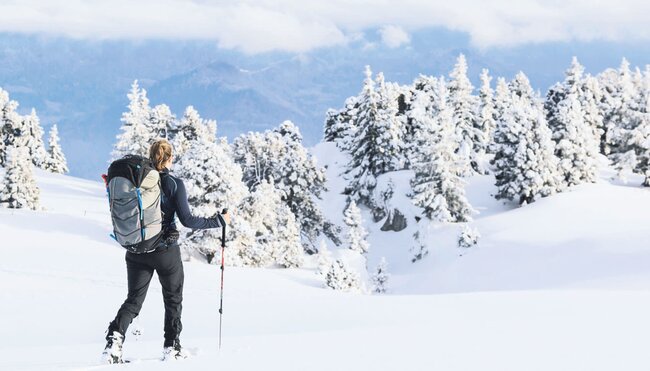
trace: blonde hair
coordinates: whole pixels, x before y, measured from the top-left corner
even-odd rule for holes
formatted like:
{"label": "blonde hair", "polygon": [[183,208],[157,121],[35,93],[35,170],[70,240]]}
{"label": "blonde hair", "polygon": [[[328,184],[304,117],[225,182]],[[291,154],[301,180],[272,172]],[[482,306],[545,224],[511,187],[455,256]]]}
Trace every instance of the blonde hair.
{"label": "blonde hair", "polygon": [[149,153],[149,156],[155,167],[158,171],[162,171],[165,167],[165,165],[169,160],[172,156],[172,146],[166,139],[158,140],[151,145]]}

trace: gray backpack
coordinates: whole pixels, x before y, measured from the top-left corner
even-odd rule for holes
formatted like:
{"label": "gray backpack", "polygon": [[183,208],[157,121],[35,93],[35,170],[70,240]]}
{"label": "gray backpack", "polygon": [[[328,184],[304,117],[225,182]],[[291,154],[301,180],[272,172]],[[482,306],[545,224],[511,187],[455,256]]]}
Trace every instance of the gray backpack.
{"label": "gray backpack", "polygon": [[119,244],[130,252],[140,254],[154,251],[157,247],[162,235],[161,230],[162,215],[161,210],[161,195],[160,176],[149,159],[141,156],[129,155],[112,163],[108,170],[108,174],[104,178],[109,199],[111,216],[114,232],[112,236]]}

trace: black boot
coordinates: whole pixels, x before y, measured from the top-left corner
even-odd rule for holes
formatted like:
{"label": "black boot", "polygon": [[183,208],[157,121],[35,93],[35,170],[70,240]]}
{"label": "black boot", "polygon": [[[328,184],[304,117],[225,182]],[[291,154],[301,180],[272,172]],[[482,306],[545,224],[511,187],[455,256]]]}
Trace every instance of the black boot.
{"label": "black boot", "polygon": [[176,360],[188,358],[188,354],[182,347],[179,340],[177,339],[171,341],[165,341],[163,353],[163,361]]}
{"label": "black boot", "polygon": [[112,364],[123,363],[122,356],[122,347],[124,339],[123,335],[116,331],[113,331],[109,325],[109,329],[106,338],[107,343],[105,348],[102,354],[102,359],[104,363]]}

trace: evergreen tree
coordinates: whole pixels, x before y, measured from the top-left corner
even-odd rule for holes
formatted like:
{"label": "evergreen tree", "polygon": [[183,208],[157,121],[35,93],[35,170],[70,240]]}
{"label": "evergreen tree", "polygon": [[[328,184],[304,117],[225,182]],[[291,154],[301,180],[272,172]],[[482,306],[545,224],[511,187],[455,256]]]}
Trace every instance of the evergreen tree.
{"label": "evergreen tree", "polygon": [[58,129],[56,123],[51,128],[49,132],[48,146],[49,146],[47,153],[48,157],[45,163],[45,170],[53,173],[66,174],[69,170],[67,165],[67,161],[59,143]]}
{"label": "evergreen tree", "polygon": [[16,137],[20,135],[22,124],[21,116],[16,112],[19,104],[15,101],[10,99],[8,92],[0,88],[0,166],[7,167],[7,153],[11,148],[15,146]]}
{"label": "evergreen tree", "polygon": [[386,293],[388,288],[387,283],[391,275],[387,273],[387,265],[386,261],[384,257],[382,257],[379,264],[376,269],[374,275],[372,276],[373,288],[374,292],[379,294]]}
{"label": "evergreen tree", "polygon": [[478,104],[476,97],[472,95],[474,89],[467,75],[467,63],[464,55],[460,54],[454,67],[450,74],[450,81],[448,85],[449,93],[449,105],[452,111],[452,120],[459,140],[459,144],[456,150],[460,167],[458,168],[460,176],[469,176],[479,171],[478,166],[481,155],[484,151],[483,145],[484,141],[480,123],[476,111]]}
{"label": "evergreen tree", "polygon": [[477,245],[480,238],[480,234],[477,229],[470,227],[466,225],[461,231],[458,238],[458,248],[470,248]]}
{"label": "evergreen tree", "polygon": [[[204,139],[195,140],[184,155],[175,165],[175,174],[184,180],[189,203],[192,208],[193,214],[203,217],[214,217],[224,208],[228,208],[233,214],[237,213],[241,203],[248,194],[248,190],[242,180],[242,169],[232,160],[228,145],[224,140],[216,143]],[[216,253],[220,246],[221,231],[208,229],[191,232],[181,243],[185,251],[196,251],[205,256],[209,263],[215,261]],[[233,247],[250,243],[249,229],[242,220],[234,221],[229,225],[227,239]]]}
{"label": "evergreen tree", "polygon": [[132,84],[130,93],[126,95],[129,99],[128,112],[123,113],[121,121],[122,121],[121,132],[117,137],[117,142],[112,153],[112,160],[118,159],[128,154],[139,155],[148,157],[149,153],[150,142],[157,138],[150,130],[150,123],[151,109],[149,105],[149,101],[146,94],[146,90],[140,88],[136,79]]}
{"label": "evergreen tree", "polygon": [[2,185],[0,192],[0,206],[7,208],[26,208],[36,210],[40,208],[39,204],[40,192],[32,173],[32,162],[29,156],[29,149],[24,146],[17,147],[11,146],[7,152],[7,164]]}
{"label": "evergreen tree", "polygon": [[173,141],[172,133],[176,126],[176,119],[167,105],[163,104],[154,107],[151,111],[151,115],[148,122],[149,128],[153,138],[164,138]]}
{"label": "evergreen tree", "polygon": [[427,137],[423,132],[431,130],[431,122],[437,113],[437,109],[434,101],[438,84],[437,78],[429,76],[420,75],[414,82],[410,93],[406,111],[407,124],[406,137],[406,149],[407,167],[412,168],[413,164],[426,157],[430,154],[422,146],[421,138]]}
{"label": "evergreen tree", "polygon": [[376,176],[392,171],[400,169],[400,163],[401,157],[400,150],[403,144],[400,140],[400,128],[396,126],[398,122],[394,117],[395,111],[387,101],[386,97],[381,97],[380,92],[384,92],[383,83],[383,77],[379,77],[380,89],[376,88],[370,68],[366,67],[366,78],[364,82],[364,86],[359,98],[359,109],[355,124],[356,128],[351,143],[350,153],[352,158],[345,173],[349,182],[345,192],[351,200],[364,204],[372,208],[372,192],[376,185]]}
{"label": "evergreen tree", "polygon": [[360,209],[359,209],[354,201],[351,201],[344,213],[344,223],[348,226],[347,237],[347,241],[351,250],[364,254],[368,252],[369,246],[367,239],[368,234],[363,225]]}
{"label": "evergreen tree", "polygon": [[637,100],[638,92],[635,85],[629,63],[626,59],[623,59],[616,78],[616,83],[613,91],[606,97],[609,110],[605,115],[607,153],[615,165],[622,159],[622,155],[631,150],[626,144],[627,140],[626,135],[631,130],[635,129],[638,122],[635,112],[639,109]]}
{"label": "evergreen tree", "polygon": [[34,109],[32,109],[30,114],[22,117],[22,123],[20,131],[20,139],[21,145],[26,147],[29,152],[29,156],[32,160],[32,163],[37,167],[44,168],[47,159],[47,155],[43,141],[43,130],[40,124],[40,121]]}
{"label": "evergreen tree", "polygon": [[[496,120],[497,120],[495,103],[494,98],[494,93],[490,85],[492,77],[490,77],[487,69],[483,69],[480,76],[481,82],[481,87],[479,91],[479,126],[481,133],[480,140],[478,145],[481,153],[492,153],[492,147],[491,149],[492,140],[496,126]],[[485,165],[480,163],[479,170],[484,173],[487,169]]]}
{"label": "evergreen tree", "polygon": [[326,286],[334,290],[351,291],[359,290],[361,286],[359,274],[354,272],[344,264],[344,262],[340,260],[335,260],[330,266],[326,275]]}
{"label": "evergreen tree", "polygon": [[262,181],[251,195],[244,200],[242,213],[249,222],[255,237],[255,243],[248,246],[240,251],[241,259],[246,265],[263,267],[275,263],[285,267],[293,267],[302,265],[303,252],[300,242],[299,230],[294,216],[286,205],[282,203],[279,191],[269,182]]}
{"label": "evergreen tree", "polygon": [[412,190],[412,198],[415,205],[423,209],[423,213],[427,218],[442,222],[461,222],[470,220],[473,211],[464,194],[464,182],[458,175],[463,172],[457,169],[458,163],[455,153],[457,134],[454,130],[452,112],[447,102],[447,89],[443,78],[438,83],[437,93],[435,98],[436,106],[436,115],[432,117],[427,115],[421,118],[423,125],[421,130],[417,132],[414,141],[419,148],[420,155],[416,157],[412,165],[415,175],[411,182]]}
{"label": "evergreen tree", "polygon": [[321,240],[320,246],[318,250],[318,262],[317,273],[322,276],[325,277],[332,263],[332,255],[329,249],[325,240]]}
{"label": "evergreen tree", "polygon": [[560,102],[557,120],[558,124],[555,128],[556,132],[552,136],[556,143],[555,152],[560,161],[560,170],[567,186],[577,185],[586,182],[596,182],[598,177],[598,165],[597,158],[599,151],[599,141],[594,135],[593,129],[585,120],[585,115],[576,93],[570,93]]}
{"label": "evergreen tree", "polygon": [[603,99],[603,94],[597,78],[590,75],[586,75],[581,86],[581,93],[579,98],[584,114],[584,119],[593,132],[593,137],[597,139],[598,143],[599,151],[604,154],[604,143],[606,138],[605,133],[605,127],[603,115],[600,105]]}
{"label": "evergreen tree", "polygon": [[516,200],[521,204],[530,203],[541,197],[545,197],[554,193],[561,187],[557,172],[558,163],[554,153],[554,145],[551,137],[551,133],[537,98],[534,94],[526,76],[520,72],[509,86],[509,92],[505,87],[504,79],[499,79],[496,92],[497,111],[499,115],[495,136],[495,143],[496,153],[492,161],[498,190],[494,197],[498,199]]}
{"label": "evergreen tree", "polygon": [[345,151],[349,150],[349,141],[351,136],[352,138],[355,128],[354,123],[357,113],[359,105],[357,96],[353,96],[346,99],[343,109],[337,111],[331,109],[327,111],[326,116],[324,135],[324,141],[329,142],[335,142],[339,148]]}
{"label": "evergreen tree", "polygon": [[290,209],[295,216],[300,225],[300,229],[304,242],[304,247],[307,251],[315,252],[313,245],[316,238],[323,233],[336,243],[340,242],[338,236],[339,231],[331,222],[327,221],[315,200],[320,198],[322,193],[325,189],[325,174],[324,169],[318,166],[315,160],[302,144],[302,136],[298,128],[289,121],[285,121],[276,129],[263,134],[257,133],[250,133],[242,135],[235,140],[233,147],[235,161],[242,166],[244,173],[243,178],[249,189],[254,190],[263,181],[270,181],[280,192],[283,201]]}
{"label": "evergreen tree", "polygon": [[215,120],[205,120],[200,117],[199,113],[195,110],[193,106],[188,106],[185,110],[183,116],[177,125],[170,130],[170,136],[174,136],[172,142],[177,158],[181,158],[195,141],[216,142],[216,137],[217,125]]}
{"label": "evergreen tree", "polygon": [[650,73],[646,70],[646,75],[641,79],[641,83],[639,87],[640,94],[637,109],[629,113],[630,118],[635,121],[634,125],[634,129],[624,132],[623,140],[624,144],[628,151],[620,156],[615,166],[621,174],[627,171],[632,171],[644,175],[644,179],[643,186],[647,187],[650,186]]}
{"label": "evergreen tree", "polygon": [[[565,73],[565,81],[561,84],[557,84],[550,90],[545,103],[546,118],[553,133],[552,138],[556,144],[555,153],[560,161],[560,171],[566,185],[570,186],[580,184],[584,182],[593,182],[597,181],[598,169],[597,158],[599,150],[599,140],[596,127],[597,123],[589,122],[582,104],[583,100],[587,108],[594,108],[587,106],[591,102],[591,97],[587,96],[583,88],[585,83],[583,76],[584,69],[574,56],[571,66]],[[590,116],[589,120],[595,120],[594,116]]]}

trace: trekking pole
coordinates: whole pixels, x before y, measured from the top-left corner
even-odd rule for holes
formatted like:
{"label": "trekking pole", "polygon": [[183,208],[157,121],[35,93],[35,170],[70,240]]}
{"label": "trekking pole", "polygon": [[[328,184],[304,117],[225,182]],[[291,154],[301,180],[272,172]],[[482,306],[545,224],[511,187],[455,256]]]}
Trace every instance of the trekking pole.
{"label": "trekking pole", "polygon": [[[219,312],[220,316],[219,325],[219,350],[221,349],[222,341],[222,326],[223,304],[223,297],[224,277],[225,261],[224,257],[226,241],[226,224],[224,219],[220,219],[222,230],[221,253],[221,267],[220,265],[221,273],[220,296],[220,303]],[[224,208],[221,214],[225,214],[229,211]]]}

